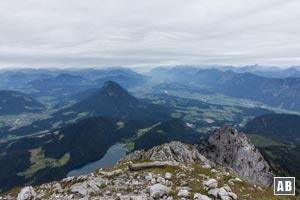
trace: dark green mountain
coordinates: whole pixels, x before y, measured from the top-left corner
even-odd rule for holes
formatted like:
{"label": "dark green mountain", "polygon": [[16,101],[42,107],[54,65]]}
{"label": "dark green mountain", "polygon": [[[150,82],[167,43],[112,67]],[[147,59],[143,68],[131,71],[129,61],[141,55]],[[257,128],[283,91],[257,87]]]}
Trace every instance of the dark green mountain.
{"label": "dark green mountain", "polygon": [[120,117],[125,119],[142,118],[142,119],[147,118],[157,121],[166,120],[170,118],[171,111],[168,107],[155,104],[139,99],[133,96],[125,89],[115,82],[111,81],[106,81],[101,89],[95,90],[97,91],[90,90],[85,94],[87,98],[65,110],[70,112],[74,111],[77,113],[88,113],[92,116],[111,116]]}
{"label": "dark green mountain", "polygon": [[90,113],[95,116],[99,115],[116,116],[120,117],[128,115],[133,113],[142,106],[142,103],[136,98],[131,95],[128,91],[123,88],[118,84],[112,81],[108,81],[104,83],[103,87],[90,96],[86,99],[76,104],[69,109],[70,110],[78,112],[86,112]]}
{"label": "dark green mountain", "polygon": [[42,104],[25,94],[19,92],[13,91],[0,91],[0,115],[11,115],[23,113],[28,112],[37,112],[41,111],[46,108],[42,105]]}
{"label": "dark green mountain", "polygon": [[149,149],[155,146],[172,141],[181,141],[185,143],[193,143],[199,140],[200,137],[198,133],[191,128],[187,126],[185,122],[181,120],[176,118],[173,118],[153,128],[146,132],[135,141],[135,149]]}
{"label": "dark green mountain", "polygon": [[265,136],[272,138],[278,141],[285,142],[283,143],[295,144],[299,145],[300,143],[300,115],[286,114],[266,114],[261,116],[257,117],[250,121],[246,124],[243,130],[245,133],[254,134]]}

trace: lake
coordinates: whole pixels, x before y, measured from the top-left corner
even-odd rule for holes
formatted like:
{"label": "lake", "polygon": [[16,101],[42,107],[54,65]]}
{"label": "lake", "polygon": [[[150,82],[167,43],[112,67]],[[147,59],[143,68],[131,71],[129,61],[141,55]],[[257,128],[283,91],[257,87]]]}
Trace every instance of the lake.
{"label": "lake", "polygon": [[108,168],[112,167],[116,164],[118,160],[122,158],[126,155],[127,149],[126,149],[124,144],[117,143],[109,148],[105,155],[100,159],[96,161],[88,163],[85,165],[79,168],[71,170],[67,175],[68,177],[73,176],[86,175],[95,171],[96,169],[101,168]]}

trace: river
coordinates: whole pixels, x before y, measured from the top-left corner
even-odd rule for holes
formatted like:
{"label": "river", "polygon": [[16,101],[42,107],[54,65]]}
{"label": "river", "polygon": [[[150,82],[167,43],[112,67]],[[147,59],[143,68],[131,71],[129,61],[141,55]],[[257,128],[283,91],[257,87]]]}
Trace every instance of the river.
{"label": "river", "polygon": [[125,148],[124,144],[117,143],[109,148],[105,155],[100,159],[96,161],[88,163],[85,165],[79,168],[71,170],[67,175],[68,177],[73,176],[86,175],[95,171],[96,169],[101,168],[107,168],[112,167],[116,164],[119,159],[123,158],[126,154],[127,149]]}

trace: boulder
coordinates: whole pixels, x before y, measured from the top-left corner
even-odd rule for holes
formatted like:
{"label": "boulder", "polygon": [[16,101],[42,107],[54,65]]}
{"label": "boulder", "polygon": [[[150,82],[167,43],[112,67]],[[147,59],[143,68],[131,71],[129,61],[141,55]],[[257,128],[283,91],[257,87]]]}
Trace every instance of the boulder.
{"label": "boulder", "polygon": [[35,199],[33,198],[37,195],[32,186],[28,186],[26,187],[25,187],[18,193],[17,200],[28,200]]}
{"label": "boulder", "polygon": [[119,175],[123,173],[123,170],[119,169],[116,170],[108,172],[103,172],[105,171],[98,172],[101,174],[109,178],[115,176]]}
{"label": "boulder", "polygon": [[218,181],[215,179],[209,179],[203,182],[204,188],[204,189],[208,190],[213,189],[218,187]]}
{"label": "boulder", "polygon": [[228,186],[224,186],[224,187],[212,189],[207,192],[216,198],[218,198],[222,200],[236,200],[238,199],[236,194],[232,192],[230,188]]}
{"label": "boulder", "polygon": [[170,180],[172,178],[172,174],[168,172],[165,174],[165,179]]}
{"label": "boulder", "polygon": [[155,184],[151,186],[150,185],[149,190],[150,196],[155,199],[163,197],[163,196],[168,194],[170,190],[171,189],[166,186],[161,184]]}
{"label": "boulder", "polygon": [[189,197],[190,193],[189,191],[185,189],[181,189],[181,191],[180,189],[177,195],[179,197]]}
{"label": "boulder", "polygon": [[193,199],[196,200],[210,200],[212,199],[208,197],[208,196],[200,194],[201,193],[195,193]]}
{"label": "boulder", "polygon": [[63,192],[62,185],[61,187],[60,183],[56,183],[54,186],[54,191],[58,191],[56,192],[61,193]]}
{"label": "boulder", "polygon": [[82,195],[82,196],[86,196],[88,193],[87,185],[86,182],[82,182],[84,183],[77,183],[71,186],[70,188],[71,192],[76,193],[78,193]]}

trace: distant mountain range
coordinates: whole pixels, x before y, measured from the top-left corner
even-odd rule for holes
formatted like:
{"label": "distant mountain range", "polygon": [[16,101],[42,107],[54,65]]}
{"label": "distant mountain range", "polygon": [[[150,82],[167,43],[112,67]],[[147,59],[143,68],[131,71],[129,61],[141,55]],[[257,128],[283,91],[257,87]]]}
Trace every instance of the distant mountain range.
{"label": "distant mountain range", "polygon": [[300,110],[300,107],[298,91],[300,87],[300,73],[298,67],[292,67],[287,69],[271,68],[265,68],[258,66],[247,66],[238,68],[229,66],[225,67],[212,66],[208,69],[203,69],[195,67],[185,66],[172,68],[160,67],[154,69],[144,76],[129,69],[122,68],[102,69],[57,70],[29,70],[11,71],[0,73],[0,89],[10,89],[28,93],[32,97],[41,99],[43,104],[58,105],[68,106],[72,103],[82,100],[74,97],[84,92],[98,87],[110,79],[128,89],[138,87],[143,88],[154,87],[161,87],[161,84],[173,84],[173,88],[180,84],[188,90],[207,94],[212,93],[221,93],[233,97],[247,99],[260,102],[272,106],[292,110]]}
{"label": "distant mountain range", "polygon": [[59,69],[24,69],[7,71],[0,73],[0,89],[10,90],[14,90],[27,93],[34,97],[41,98],[48,103],[55,104],[59,103],[61,104],[63,100],[78,100],[72,98],[76,94],[92,88],[97,88],[105,82],[111,80],[123,85],[126,88],[130,88],[143,85],[147,81],[148,77],[137,73],[129,69],[123,68],[109,68],[105,69],[73,69],[69,70]]}
{"label": "distant mountain range", "polygon": [[153,69],[149,72],[149,75],[153,75],[157,76],[159,74],[162,76],[169,74],[171,78],[175,75],[178,78],[180,74],[184,76],[189,74],[191,75],[196,73],[197,71],[202,70],[214,69],[219,70],[224,72],[227,71],[232,71],[238,73],[251,73],[260,76],[262,76],[270,78],[287,78],[300,77],[300,67],[298,66],[292,66],[288,68],[270,67],[262,66],[258,65],[240,66],[236,67],[232,66],[212,65],[208,66],[186,66],[182,65],[182,66],[157,67]]}
{"label": "distant mountain range", "polygon": [[150,74],[154,77],[153,81],[157,79],[157,77],[165,83],[181,84],[194,87],[199,86],[206,89],[233,97],[247,99],[263,103],[275,107],[296,111],[300,111],[300,96],[298,91],[300,91],[300,78],[270,78],[256,75],[248,72],[244,73],[239,73],[229,70],[225,71],[221,71],[217,69],[198,69],[197,71],[193,68],[191,69],[187,68],[185,72],[183,72],[184,68],[173,68],[169,69],[161,68],[153,69]]}
{"label": "distant mountain range", "polygon": [[45,109],[44,105],[43,105],[34,99],[23,93],[18,92],[14,91],[0,91],[0,115],[13,115],[22,113],[35,112],[39,112]]}
{"label": "distant mountain range", "polygon": [[48,89],[52,89],[60,86],[61,87],[65,86],[72,85],[78,86],[83,84],[87,84],[88,80],[81,77],[81,76],[64,73],[54,77],[40,78],[29,82],[28,85],[36,89],[38,89],[42,91],[47,91]]}
{"label": "distant mountain range", "polygon": [[288,68],[270,67],[266,67],[258,65],[253,65],[251,66],[233,67],[229,66],[221,67],[216,67],[216,69],[219,69],[223,71],[227,71],[229,70],[233,71],[237,73],[250,73],[255,74],[261,76],[272,78],[285,78],[300,77],[300,68],[297,66],[293,66]]}
{"label": "distant mountain range", "polygon": [[271,106],[293,110],[300,110],[300,96],[298,91],[300,90],[300,78],[285,78],[287,79],[269,78],[262,77],[249,73],[236,73],[231,71],[221,72],[217,70],[202,70],[195,74],[194,82],[196,83],[205,85],[211,88],[213,91],[225,94],[230,96],[239,98],[243,98],[260,102]]}

